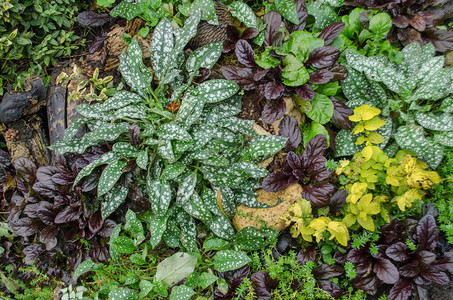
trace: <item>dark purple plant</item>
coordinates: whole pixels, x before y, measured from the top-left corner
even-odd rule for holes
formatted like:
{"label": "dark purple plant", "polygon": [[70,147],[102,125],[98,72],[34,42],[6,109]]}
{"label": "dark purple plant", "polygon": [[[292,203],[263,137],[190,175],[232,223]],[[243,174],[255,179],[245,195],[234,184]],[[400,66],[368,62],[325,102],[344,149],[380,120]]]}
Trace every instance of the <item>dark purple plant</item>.
{"label": "dark purple plant", "polygon": [[313,206],[318,207],[328,206],[330,197],[334,192],[334,186],[329,182],[324,182],[334,173],[325,167],[327,160],[324,156],[324,153],[327,148],[327,140],[324,135],[318,134],[309,141],[306,146],[302,155],[300,157],[291,151],[287,153],[286,161],[280,165],[280,170],[273,172],[264,178],[262,185],[263,189],[269,192],[274,192],[282,190],[294,183],[300,183],[303,188],[302,197],[310,201]]}
{"label": "dark purple plant", "polygon": [[453,50],[453,31],[443,29],[439,29],[435,26],[444,25],[445,21],[453,17],[453,2],[448,0],[406,0],[398,1],[376,0],[352,0],[345,3],[349,5],[364,7],[374,9],[380,9],[388,13],[392,16],[392,22],[394,26],[389,32],[387,36],[390,42],[396,42],[400,41],[404,46],[412,42],[416,41],[422,44],[432,43],[440,53]]}
{"label": "dark purple plant", "polygon": [[[250,273],[250,266],[245,266],[236,270],[224,272],[218,272],[218,277],[226,280],[228,286],[228,290],[225,294],[216,287],[214,291],[214,295],[212,299],[215,300],[229,300],[237,297],[236,291],[239,286],[243,283],[244,279],[248,277]],[[239,299],[245,299],[244,297]]]}

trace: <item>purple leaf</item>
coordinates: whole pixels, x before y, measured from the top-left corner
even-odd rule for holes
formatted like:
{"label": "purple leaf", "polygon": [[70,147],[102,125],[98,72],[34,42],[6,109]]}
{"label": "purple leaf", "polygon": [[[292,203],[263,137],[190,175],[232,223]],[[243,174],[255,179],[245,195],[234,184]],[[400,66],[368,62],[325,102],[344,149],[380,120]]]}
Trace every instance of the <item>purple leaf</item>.
{"label": "purple leaf", "polygon": [[288,164],[293,170],[297,169],[301,169],[301,161],[298,155],[292,151],[289,151],[286,158],[288,163]]}
{"label": "purple leaf", "polygon": [[317,156],[312,156],[306,160],[305,160],[303,164],[304,168],[308,171],[313,171],[318,170],[324,168],[327,161],[327,160],[328,159],[321,155],[315,155]]}
{"label": "purple leaf", "polygon": [[113,221],[109,219],[108,219],[103,222],[103,224],[102,228],[98,233],[98,235],[102,237],[107,238],[112,234],[117,224]]}
{"label": "purple leaf", "polygon": [[221,71],[223,76],[227,79],[236,82],[242,89],[247,90],[252,90],[256,88],[257,84],[253,78],[253,77],[255,73],[253,69],[240,67],[230,65],[228,66],[224,66]]}
{"label": "purple leaf", "polygon": [[302,136],[301,131],[299,125],[297,121],[294,117],[289,116],[285,116],[279,125],[279,134],[280,136],[284,136],[289,138],[287,142],[287,148],[289,148],[289,150],[293,150],[297,148],[301,142],[302,140]]}
{"label": "purple leaf", "polygon": [[342,32],[346,25],[342,22],[335,22],[324,28],[323,30],[318,37],[319,38],[324,39],[325,43],[325,45],[327,45],[331,44],[336,37]]}
{"label": "purple leaf", "polygon": [[339,58],[340,52],[336,47],[326,46],[322,47],[319,47],[310,52],[309,57],[307,64],[311,64],[313,67],[318,68],[324,68],[332,66],[337,60]]}
{"label": "purple leaf", "polygon": [[352,282],[353,287],[367,292],[372,293],[376,291],[380,282],[378,282],[378,280],[376,276],[369,276],[367,277],[356,277]]}
{"label": "purple leaf", "polygon": [[422,250],[418,252],[417,251],[416,255],[418,259],[419,259],[421,263],[426,264],[431,264],[432,262],[436,260],[436,254],[433,253],[429,251],[423,250]]}
{"label": "purple leaf", "polygon": [[392,19],[393,26],[394,25],[400,28],[405,28],[409,26],[409,20],[406,16],[400,15],[397,16]]}
{"label": "purple leaf", "polygon": [[419,222],[416,229],[417,235],[417,239],[421,249],[430,251],[434,251],[437,243],[438,237],[439,236],[436,224],[433,216],[429,215],[425,215]]}
{"label": "purple leaf", "polygon": [[33,203],[35,204],[30,204],[26,205],[22,212],[30,218],[35,219],[37,219],[38,218],[37,209],[39,205],[38,203]]}
{"label": "purple leaf", "polygon": [[81,214],[78,208],[74,208],[68,205],[61,211],[56,215],[54,222],[57,224],[63,224],[78,220],[80,218],[80,214]]}
{"label": "purple leaf", "polygon": [[39,218],[44,224],[49,225],[55,225],[54,221],[57,214],[57,210],[55,209],[54,208],[52,203],[45,201],[40,201],[37,211],[37,214]]}
{"label": "purple leaf", "polygon": [[344,189],[338,189],[330,199],[329,202],[329,209],[330,207],[329,213],[335,214],[336,213],[341,211],[348,195],[347,191]]}
{"label": "purple leaf", "polygon": [[321,69],[317,69],[317,70],[310,73],[309,72],[310,77],[309,82],[315,84],[323,84],[328,83],[334,81],[334,73],[329,70],[325,68]]}
{"label": "purple leaf", "polygon": [[284,116],[286,112],[286,104],[284,100],[283,99],[279,99],[277,100],[268,102],[263,109],[261,116],[262,119],[264,123],[269,124],[276,122],[278,120]]}
{"label": "purple leaf", "polygon": [[435,265],[434,266],[439,268],[440,269],[447,271],[452,275],[453,275],[453,249],[446,253],[445,253],[443,257],[437,261]]}
{"label": "purple leaf", "polygon": [[248,67],[252,67],[256,65],[254,56],[254,52],[251,46],[246,40],[240,39],[236,44],[235,52],[239,62]]}
{"label": "purple leaf", "polygon": [[331,119],[332,122],[339,127],[348,130],[352,128],[352,123],[349,119],[349,116],[353,115],[353,110],[350,108],[348,106],[338,99],[334,97],[329,97],[332,102],[334,105],[334,113]]}
{"label": "purple leaf", "polygon": [[312,87],[308,84],[303,84],[305,85],[300,86],[295,89],[296,94],[303,99],[309,101],[313,100],[315,93]]}
{"label": "purple leaf", "polygon": [[254,37],[258,36],[259,32],[257,29],[253,28],[247,28],[242,32],[241,39],[242,39],[246,40],[256,38]]}
{"label": "purple leaf", "polygon": [[315,261],[317,254],[316,248],[313,246],[311,246],[300,250],[297,256],[297,260],[300,264],[304,264],[310,261]]}
{"label": "purple leaf", "polygon": [[435,46],[437,51],[441,52],[452,51],[453,49],[453,32],[448,30],[440,29],[435,28],[437,27],[431,27],[423,32],[422,37],[423,41],[426,43],[430,43],[430,42]]}
{"label": "purple leaf", "polygon": [[348,74],[348,73],[347,69],[343,66],[337,63],[334,64],[334,65],[328,68],[331,73],[332,71],[333,77],[334,75],[332,82],[337,81],[343,80],[347,78]]}
{"label": "purple leaf", "polygon": [[394,264],[387,259],[381,259],[383,258],[379,259],[376,259],[373,266],[373,270],[376,274],[379,279],[388,284],[392,284],[396,283],[399,279],[399,274],[397,269]]}
{"label": "purple leaf", "polygon": [[40,242],[44,244],[45,244],[47,252],[53,249],[57,244],[57,239],[56,237],[59,232],[59,227],[47,226],[40,233]]}
{"label": "purple leaf", "polygon": [[308,16],[308,13],[305,6],[305,2],[302,0],[296,0],[295,3],[295,5],[299,21],[299,25],[291,24],[292,26],[291,30],[290,28],[290,33],[294,32],[295,31],[303,31],[305,28]]}
{"label": "purple leaf", "polygon": [[318,282],[319,287],[330,294],[333,297],[337,299],[341,297],[343,293],[342,294],[342,290],[335,283],[328,281],[322,280]]}
{"label": "purple leaf", "polygon": [[26,217],[25,218],[21,218],[13,221],[10,221],[9,224],[11,228],[16,235],[24,237],[31,236],[39,232],[39,229],[35,226],[33,225],[37,222],[36,221],[30,218]]}
{"label": "purple leaf", "polygon": [[108,39],[108,37],[107,33],[103,33],[102,35],[96,37],[92,43],[90,44],[88,49],[90,54],[92,54],[100,50],[104,46],[104,42]]}
{"label": "purple leaf", "polygon": [[264,43],[265,46],[274,46],[273,41],[275,36],[279,31],[280,26],[282,22],[282,17],[280,13],[276,11],[270,11],[270,12],[266,14],[263,18],[263,23],[267,25],[264,32],[265,36]]}
{"label": "purple leaf", "polygon": [[268,192],[275,192],[286,189],[290,184],[289,181],[289,176],[286,175],[281,172],[277,171],[266,176],[263,180],[262,184],[262,188]]}
{"label": "purple leaf", "polygon": [[27,265],[31,265],[37,258],[37,257],[45,251],[44,247],[40,244],[34,244],[29,246],[28,246],[23,249],[23,253],[25,254],[25,264]]}
{"label": "purple leaf", "polygon": [[368,260],[368,256],[364,248],[360,248],[362,249],[351,249],[347,255],[347,261],[349,261],[355,264],[359,264],[367,261]]}
{"label": "purple leaf", "polygon": [[268,68],[268,69],[263,70],[255,73],[255,75],[253,75],[253,80],[255,81],[259,81],[265,77],[271,69],[272,68]]}
{"label": "purple leaf", "polygon": [[285,87],[283,84],[274,82],[275,81],[271,81],[266,84],[264,90],[264,95],[266,99],[273,99],[271,100],[277,99],[281,97],[285,89]]}
{"label": "purple leaf", "polygon": [[404,261],[409,258],[409,249],[405,244],[401,242],[396,242],[398,243],[393,244],[386,249],[386,255],[390,258],[395,261],[400,262]]}
{"label": "purple leaf", "polygon": [[320,266],[314,269],[313,270],[313,275],[317,280],[321,280],[333,278],[337,277],[343,274],[344,272],[344,268],[338,265],[333,265],[325,264],[325,263]]}
{"label": "purple leaf", "polygon": [[108,13],[99,14],[93,11],[85,11],[80,13],[77,17],[77,22],[82,25],[85,26],[96,27],[101,26],[114,19],[115,18],[111,17]]}
{"label": "purple leaf", "polygon": [[320,182],[313,186],[303,186],[302,197],[310,201],[311,205],[315,207],[323,207],[328,206],[329,202],[329,196],[334,190],[334,186],[330,183]]}
{"label": "purple leaf", "polygon": [[406,264],[401,267],[399,267],[399,272],[401,276],[411,278],[418,276],[419,274],[418,267],[419,269],[419,262],[417,261],[414,262]]}
{"label": "purple leaf", "polygon": [[411,280],[406,279],[402,279],[397,282],[390,291],[388,297],[389,300],[408,300],[412,293],[413,284]]}
{"label": "purple leaf", "polygon": [[449,278],[447,274],[439,269],[438,268],[429,266],[426,266],[421,270],[420,274],[423,278],[429,281],[444,285],[449,283]]}
{"label": "purple leaf", "polygon": [[99,210],[96,212],[89,218],[88,223],[89,230],[94,234],[98,232],[101,229],[103,225],[103,221],[100,210]]}
{"label": "purple leaf", "polygon": [[276,288],[278,284],[278,280],[277,279],[273,279],[270,277],[268,272],[260,271],[256,272],[251,275],[251,281],[254,283],[257,300],[270,300],[271,298],[271,291]]}
{"label": "purple leaf", "polygon": [[306,146],[303,153],[303,157],[306,159],[313,156],[323,155],[327,148],[327,141],[326,137],[322,134],[318,134],[309,141]]}
{"label": "purple leaf", "polygon": [[37,168],[35,164],[32,161],[25,157],[21,157],[17,158],[14,164],[14,168],[15,168],[17,173],[21,175],[25,180],[27,183],[32,184],[36,179],[36,174]]}
{"label": "purple leaf", "polygon": [[325,167],[318,170],[315,170],[310,173],[310,180],[315,181],[321,181],[326,179],[330,177],[333,173],[334,172],[330,170]]}

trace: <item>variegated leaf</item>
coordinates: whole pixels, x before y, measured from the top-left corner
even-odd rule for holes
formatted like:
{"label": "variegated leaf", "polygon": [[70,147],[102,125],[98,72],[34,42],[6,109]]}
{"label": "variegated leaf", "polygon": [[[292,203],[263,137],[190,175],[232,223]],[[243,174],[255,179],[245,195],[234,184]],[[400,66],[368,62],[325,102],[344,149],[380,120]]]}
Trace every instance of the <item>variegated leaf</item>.
{"label": "variegated leaf", "polygon": [[237,1],[232,2],[228,7],[232,9],[231,14],[239,20],[246,25],[246,27],[258,29],[258,24],[256,16],[254,12],[246,3]]}
{"label": "variegated leaf", "polygon": [[208,209],[205,206],[203,202],[201,197],[197,194],[199,193],[194,192],[192,195],[182,208],[190,215],[193,217],[203,221],[207,221],[212,220],[212,216]]}
{"label": "variegated leaf", "polygon": [[336,149],[335,154],[336,157],[347,156],[351,156],[360,151],[360,148],[355,144],[357,140],[357,136],[352,133],[352,132],[353,131],[341,129],[335,138],[335,145]]}
{"label": "variegated leaf", "polygon": [[103,171],[99,179],[98,188],[98,197],[99,197],[105,194],[112,189],[123,173],[122,170],[127,164],[127,162],[125,161],[118,160],[116,161],[112,161],[114,162],[108,164]]}
{"label": "variegated leaf", "polygon": [[276,153],[284,147],[285,147],[287,139],[286,137],[267,135],[269,136],[261,136],[255,137],[250,141],[248,146],[244,149],[241,154],[241,158],[246,161],[252,161],[264,157],[268,157]]}
{"label": "variegated leaf", "polygon": [[180,207],[184,207],[194,192],[195,187],[197,182],[197,177],[196,173],[192,173],[184,179],[179,186],[177,194],[176,202]]}
{"label": "variegated leaf", "polygon": [[105,194],[104,199],[101,204],[101,213],[102,217],[104,220],[108,217],[125,201],[128,194],[129,189],[123,186],[119,185],[115,186],[109,191]]}
{"label": "variegated leaf", "polygon": [[74,181],[74,186],[77,185],[80,180],[86,176],[90,175],[93,170],[97,167],[103,164],[108,164],[118,160],[121,156],[116,153],[112,152],[108,152],[104,154],[101,157],[96,160],[92,162],[81,170]]}
{"label": "variegated leaf", "polygon": [[150,203],[151,203],[151,207],[153,211],[156,215],[161,216],[165,215],[170,205],[172,198],[171,188],[169,183],[165,180],[155,180],[151,181],[148,181],[147,187],[148,187]]}
{"label": "variegated leaf", "polygon": [[[199,48],[192,53],[188,58],[186,62],[186,70],[190,73],[196,72],[200,68],[211,69],[217,61],[222,53],[223,46],[223,42],[215,42],[217,43],[208,44]],[[201,0],[204,1],[213,1],[211,0]]]}
{"label": "variegated leaf", "polygon": [[176,124],[172,123],[165,123],[158,128],[157,133],[157,134],[161,140],[174,140],[190,142],[192,141],[192,137],[190,135],[187,131]]}
{"label": "variegated leaf", "polygon": [[125,91],[118,91],[116,94],[111,97],[109,97],[101,106],[100,104],[99,110],[102,111],[116,110],[127,106],[132,104],[136,104],[141,102],[144,100],[137,94]]}
{"label": "variegated leaf", "polygon": [[196,87],[193,93],[194,96],[201,98],[207,103],[212,103],[219,102],[228,98],[232,96],[238,92],[239,86],[235,83],[231,81],[222,79],[214,79],[212,80],[206,81],[202,83]]}
{"label": "variegated leaf", "polygon": [[430,113],[422,113],[416,112],[416,119],[419,124],[423,127],[427,129],[438,131],[453,131],[453,114],[449,113],[436,114]]}
{"label": "variegated leaf", "polygon": [[197,27],[200,20],[201,15],[199,11],[195,11],[192,15],[187,18],[183,27],[176,30],[174,34],[175,36],[175,45],[173,51],[174,55],[178,54],[182,52],[189,41],[196,35],[197,31]]}

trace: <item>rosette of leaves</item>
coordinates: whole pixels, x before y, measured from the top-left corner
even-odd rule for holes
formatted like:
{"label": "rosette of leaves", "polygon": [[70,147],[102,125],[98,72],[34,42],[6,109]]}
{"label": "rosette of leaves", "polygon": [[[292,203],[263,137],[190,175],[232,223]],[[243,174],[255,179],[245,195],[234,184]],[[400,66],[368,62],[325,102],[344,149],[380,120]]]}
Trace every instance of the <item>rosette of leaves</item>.
{"label": "rosette of leaves", "polygon": [[[270,124],[285,116],[286,108],[283,97],[293,97],[300,108],[311,120],[320,124],[325,124],[331,119],[335,111],[343,113],[344,104],[335,105],[329,97],[336,95],[339,88],[338,81],[347,77],[347,70],[336,62],[341,52],[335,47],[330,45],[344,28],[344,24],[340,22],[329,25],[319,35],[304,30],[306,23],[307,13],[303,2],[298,1],[296,5],[299,18],[299,25],[291,26],[287,29],[290,34],[289,39],[282,44],[284,36],[280,30],[283,21],[279,12],[271,11],[263,17],[263,21],[266,25],[264,44],[268,47],[257,57],[250,44],[244,41],[236,45],[236,54],[238,61],[247,67],[228,66],[222,67],[222,74],[228,79],[235,81],[243,90],[254,90],[253,100],[257,106],[264,99],[270,100],[264,106],[261,116],[264,122]],[[348,128],[343,122],[338,122],[338,126]]]}
{"label": "rosette of leaves", "polygon": [[274,192],[283,190],[293,183],[300,183],[303,189],[302,194],[302,198],[309,200],[314,207],[323,207],[329,205],[329,200],[335,189],[333,184],[327,181],[333,172],[326,167],[327,158],[323,155],[327,147],[327,138],[322,134],[318,134],[309,141],[304,149],[303,154],[299,156],[290,150],[286,157],[286,161],[278,165],[279,169],[266,176],[262,183],[262,188],[269,192]]}
{"label": "rosette of leaves", "polygon": [[[422,48],[418,43],[412,43],[401,50],[404,57],[400,64],[393,63],[385,56],[367,57],[351,51],[346,52],[347,67],[350,75],[342,84],[343,93],[349,101],[345,104],[353,108],[366,104],[382,109],[382,114],[387,124],[378,132],[385,137],[385,141],[379,145],[388,153],[395,153],[398,148],[407,149],[415,153],[418,158],[428,163],[433,168],[437,168],[443,157],[444,147],[452,147],[453,127],[453,68],[444,68],[444,56],[435,56],[435,49],[431,43]],[[351,147],[356,141],[351,131],[340,131],[336,140],[337,156],[351,155],[357,151],[357,147]]]}
{"label": "rosette of leaves", "polygon": [[372,10],[366,10],[362,8],[356,8],[347,15],[342,16],[342,21],[345,25],[345,28],[340,35],[340,37],[346,47],[350,49],[354,50],[363,55],[372,56],[380,54],[389,55],[401,54],[396,47],[386,40],[387,34],[392,27],[392,20],[389,14]]}
{"label": "rosette of leaves", "polygon": [[354,6],[359,6],[374,9],[379,9],[391,15],[394,28],[388,33],[388,39],[392,42],[401,42],[404,46],[413,42],[418,42],[424,45],[430,43],[434,44],[437,51],[444,52],[453,50],[453,32],[445,29],[439,29],[438,26],[443,25],[444,22],[453,17],[453,4],[447,0],[407,0],[401,1],[371,0],[352,0],[345,3]]}
{"label": "rosette of leaves", "polygon": [[350,250],[344,254],[337,253],[335,257],[338,262],[343,263],[347,261],[354,263],[357,275],[352,281],[354,287],[365,291],[373,295],[382,284],[393,285],[388,295],[388,299],[398,299],[405,300],[410,298],[414,291],[419,296],[426,294],[425,286],[432,283],[447,284],[453,267],[453,251],[441,252],[437,246],[439,235],[434,218],[430,215],[426,215],[419,221],[408,219],[404,221],[393,220],[382,228],[380,238],[375,244],[368,244],[364,247]]}
{"label": "rosette of leaves", "polygon": [[[89,163],[87,154],[67,161],[63,156],[57,156],[57,166],[45,166],[38,168],[27,158],[20,158],[16,160],[15,167],[18,174],[16,181],[17,190],[11,199],[10,214],[8,218],[8,223],[16,235],[22,237],[21,242],[24,246],[25,261],[26,265],[31,265],[38,257],[45,260],[51,258],[57,260],[62,253],[72,267],[76,267],[86,257],[90,257],[96,261],[107,262],[110,257],[108,251],[106,243],[116,224],[112,219],[102,220],[99,200],[93,192],[96,188],[97,182],[92,180],[95,174],[88,180],[75,186],[73,184],[78,172]],[[92,158],[96,158],[96,153],[91,152]],[[66,262],[62,261],[63,269]]]}
{"label": "rosette of leaves", "polygon": [[[143,64],[141,51],[137,41],[133,40],[121,57],[120,68],[124,80],[132,88],[131,92],[121,91],[101,104],[78,106],[78,112],[84,117],[66,131],[64,140],[53,145],[52,150],[62,153],[68,152],[83,153],[87,147],[108,141],[112,149],[84,168],[75,179],[76,184],[102,165],[106,165],[99,179],[97,192],[99,197],[103,197],[101,210],[103,220],[121,205],[130,191],[116,182],[133,166],[138,166],[140,176],[134,175],[137,179],[144,178],[153,216],[150,220],[151,243],[154,247],[163,239],[171,247],[183,246],[190,251],[196,251],[196,219],[201,220],[217,235],[226,239],[234,239],[234,230],[229,221],[234,215],[237,205],[265,206],[255,200],[255,189],[260,186],[259,179],[268,172],[254,164],[278,151],[286,144],[286,138],[275,136],[257,136],[252,127],[253,121],[245,121],[235,117],[241,110],[241,98],[235,95],[240,88],[233,82],[221,79],[205,81],[195,87],[192,83],[200,68],[212,68],[222,52],[222,42],[210,44],[196,50],[184,61],[184,48],[197,31],[200,13],[196,12],[187,19],[184,28],[173,29],[168,20],[162,20],[156,27],[151,45],[151,58],[153,73]],[[87,123],[91,131],[79,139],[74,137],[78,126]],[[168,102],[181,103],[178,111],[171,112],[164,108]],[[138,138],[133,140],[128,133],[130,127],[129,122],[135,123],[134,135]],[[159,83],[154,85],[154,77]]]}

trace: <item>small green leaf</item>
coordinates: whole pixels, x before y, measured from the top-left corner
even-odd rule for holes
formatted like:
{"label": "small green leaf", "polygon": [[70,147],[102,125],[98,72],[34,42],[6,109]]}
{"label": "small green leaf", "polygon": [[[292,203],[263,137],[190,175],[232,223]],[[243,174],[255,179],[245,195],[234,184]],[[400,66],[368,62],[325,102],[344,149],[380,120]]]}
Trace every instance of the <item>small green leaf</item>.
{"label": "small green leaf", "polygon": [[125,288],[114,288],[109,294],[109,300],[138,300],[138,293],[131,289]]}
{"label": "small green leaf", "polygon": [[229,243],[229,242],[222,239],[213,237],[214,238],[209,238],[204,241],[203,246],[204,250],[207,251],[216,250],[220,250],[230,244]]}
{"label": "small green leaf", "polygon": [[180,162],[177,162],[171,165],[167,165],[164,170],[161,177],[162,180],[171,180],[175,178],[181,174],[186,168],[186,165],[185,165]]}
{"label": "small green leaf", "polygon": [[90,260],[85,260],[80,264],[74,272],[73,278],[75,282],[81,275],[82,275],[90,271],[96,270],[97,264]]}
{"label": "small green leaf", "polygon": [[312,109],[308,112],[306,114],[310,119],[317,122],[321,124],[325,124],[326,123],[330,120],[333,115],[334,111],[334,106],[331,100],[326,96],[322,94],[316,93],[314,98],[311,102],[312,106]]}
{"label": "small green leaf", "polygon": [[248,251],[253,251],[258,250],[264,247],[265,246],[264,235],[260,232],[254,227],[245,227],[238,232],[236,236],[236,240],[237,244],[245,250]]}
{"label": "small green leaf", "polygon": [[137,157],[136,162],[139,167],[144,170],[147,170],[148,164],[148,154],[147,150],[143,150],[139,152]]}
{"label": "small green leaf", "polygon": [[147,280],[142,279],[139,284],[140,290],[139,297],[140,299],[144,298],[149,295],[149,293],[153,290],[154,286],[155,285]]}
{"label": "small green leaf", "polygon": [[132,239],[128,237],[124,236],[119,236],[111,240],[111,242],[114,246],[116,251],[117,250],[120,253],[130,254],[133,253],[136,248]]}
{"label": "small green leaf", "polygon": [[222,250],[218,251],[214,257],[214,267],[217,271],[222,272],[230,271],[235,270],[244,266],[248,264],[252,261],[245,253],[241,251],[227,250]]}
{"label": "small green leaf", "polygon": [[195,291],[191,288],[190,288],[185,285],[181,285],[173,288],[170,296],[170,300],[189,300],[195,293]]}
{"label": "small green leaf", "polygon": [[125,200],[128,194],[129,189],[123,186],[115,186],[104,196],[104,200],[101,204],[101,213],[102,217],[104,220],[114,212]]}
{"label": "small green leaf", "polygon": [[194,189],[196,185],[197,181],[197,177],[196,173],[191,173],[182,181],[179,187],[177,194],[176,202],[179,206],[183,207],[194,193]]}
{"label": "small green leaf", "polygon": [[136,238],[140,235],[144,235],[144,230],[142,224],[137,218],[136,213],[129,209],[128,210],[126,214],[126,222],[124,228],[124,230],[129,232],[130,233],[132,237]]}
{"label": "small green leaf", "polygon": [[285,19],[297,25],[299,24],[299,20],[298,15],[296,9],[295,2],[291,0],[276,0],[275,3],[277,9]]}

